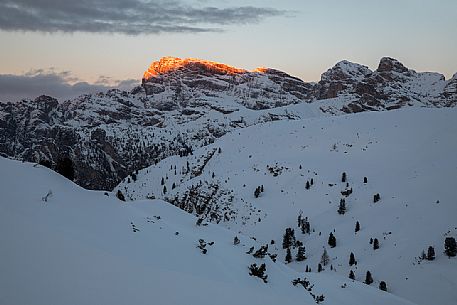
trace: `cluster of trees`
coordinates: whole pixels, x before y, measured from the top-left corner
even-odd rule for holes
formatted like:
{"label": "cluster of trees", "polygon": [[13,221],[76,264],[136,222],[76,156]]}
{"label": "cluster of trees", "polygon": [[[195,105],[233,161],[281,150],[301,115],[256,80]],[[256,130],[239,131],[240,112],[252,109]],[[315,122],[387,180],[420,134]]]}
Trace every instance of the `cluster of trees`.
{"label": "cluster of trees", "polygon": [[254,263],[249,266],[249,275],[253,276],[258,277],[263,280],[264,283],[268,283],[267,282],[268,275],[265,274],[266,270],[266,266],[263,262],[260,266],[256,266],[258,265]]}
{"label": "cluster of trees", "polygon": [[380,194],[378,193],[374,195],[373,198],[373,202],[375,203],[379,201],[380,199]]}
{"label": "cluster of trees", "polygon": [[258,198],[263,191],[264,193],[264,188],[262,184],[261,186],[259,186],[255,189],[254,194],[255,198]]}
{"label": "cluster of trees", "polygon": [[[457,255],[457,245],[456,241],[454,237],[447,237],[445,238],[444,247],[444,252],[449,258],[454,257]],[[433,246],[429,246],[426,253],[423,251],[421,255],[421,259],[425,259],[431,261],[435,259],[435,250]]]}
{"label": "cluster of trees", "polygon": [[310,234],[310,224],[308,220],[308,217],[303,218],[302,215],[301,211],[298,217],[298,227],[302,229],[301,230],[302,234]]}
{"label": "cluster of trees", "polygon": [[314,181],[312,177],[311,179],[306,181],[305,185],[305,189],[309,190],[310,188],[314,183]]}

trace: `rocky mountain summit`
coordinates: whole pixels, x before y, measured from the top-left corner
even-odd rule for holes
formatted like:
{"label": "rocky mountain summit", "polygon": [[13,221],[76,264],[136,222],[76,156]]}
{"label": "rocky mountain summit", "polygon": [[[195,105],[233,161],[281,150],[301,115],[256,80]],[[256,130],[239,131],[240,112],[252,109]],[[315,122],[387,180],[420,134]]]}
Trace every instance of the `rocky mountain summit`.
{"label": "rocky mountain summit", "polygon": [[42,96],[35,99],[16,102],[0,103],[0,153],[5,156],[28,161],[45,163],[54,168],[62,159],[69,159],[73,162],[75,182],[86,188],[110,190],[129,174],[159,161],[171,155],[186,155],[192,153],[193,149],[211,143],[216,139],[236,129],[274,120],[286,120],[325,115],[336,115],[364,111],[377,111],[395,109],[408,106],[425,107],[451,107],[457,105],[457,74],[451,79],[446,81],[443,75],[436,73],[419,73],[405,67],[395,59],[383,58],[375,71],[358,64],[342,61],[324,73],[318,83],[308,83],[275,69],[261,68],[249,71],[210,61],[165,57],[151,65],[144,74],[141,85],[128,92],[116,90],[81,96],[75,99],[59,102],[52,97]]}

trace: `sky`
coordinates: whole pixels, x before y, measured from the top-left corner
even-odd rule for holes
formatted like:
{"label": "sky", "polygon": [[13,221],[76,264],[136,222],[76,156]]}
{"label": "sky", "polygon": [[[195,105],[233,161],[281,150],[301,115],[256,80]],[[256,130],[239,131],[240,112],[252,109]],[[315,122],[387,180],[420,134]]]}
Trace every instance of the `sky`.
{"label": "sky", "polygon": [[457,0],[315,0],[269,0],[225,1],[203,0],[184,1],[140,0],[0,0],[0,101],[48,94],[63,98],[114,87],[128,88],[139,82],[143,73],[151,63],[164,56],[191,57],[221,62],[241,68],[252,69],[262,66],[279,69],[307,81],[318,81],[322,73],[339,61],[344,59],[376,69],[380,59],[385,56],[396,58],[408,67],[417,71],[441,72],[449,79],[457,70]]}

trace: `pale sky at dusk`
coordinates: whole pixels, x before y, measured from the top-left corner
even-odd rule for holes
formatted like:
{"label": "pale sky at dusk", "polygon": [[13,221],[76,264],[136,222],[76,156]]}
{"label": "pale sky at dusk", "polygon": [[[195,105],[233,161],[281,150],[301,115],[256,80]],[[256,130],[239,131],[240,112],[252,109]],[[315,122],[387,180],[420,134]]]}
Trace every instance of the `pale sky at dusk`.
{"label": "pale sky at dusk", "polygon": [[50,84],[56,83],[80,93],[70,85],[81,80],[97,85],[96,90],[123,80],[139,79],[150,63],[164,56],[193,57],[217,61],[242,68],[251,69],[261,66],[276,68],[307,81],[318,81],[321,73],[339,61],[344,59],[366,65],[372,69],[376,68],[381,57],[388,56],[396,58],[408,67],[420,71],[442,72],[449,79],[457,70],[457,0],[424,1],[420,0],[344,0],[307,1],[303,0],[263,1],[179,1],[103,0],[92,1],[24,0],[0,0],[0,95],[9,89],[19,91],[29,82],[37,87],[43,78]]}

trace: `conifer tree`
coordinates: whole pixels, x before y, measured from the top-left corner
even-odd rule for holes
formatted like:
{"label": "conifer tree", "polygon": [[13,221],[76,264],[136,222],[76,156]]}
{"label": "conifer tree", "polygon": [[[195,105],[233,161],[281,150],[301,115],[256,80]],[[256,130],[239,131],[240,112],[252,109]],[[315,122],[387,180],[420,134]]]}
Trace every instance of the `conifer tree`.
{"label": "conifer tree", "polygon": [[351,266],[355,264],[356,264],[356,262],[354,254],[351,252],[350,254],[349,265]]}
{"label": "conifer tree", "polygon": [[298,249],[296,257],[297,262],[298,261],[302,261],[306,259],[305,252],[305,247],[303,246],[299,246]]}
{"label": "conifer tree", "polygon": [[161,185],[164,185],[165,183],[164,177],[162,177],[161,180]]}
{"label": "conifer tree", "polygon": [[314,181],[312,177],[310,180],[310,185],[313,185],[314,183]]}
{"label": "conifer tree", "polygon": [[324,251],[321,257],[321,263],[324,267],[325,266],[330,262],[330,259],[327,252],[325,248],[324,247]]}
{"label": "conifer tree", "polygon": [[379,285],[379,289],[383,291],[387,291],[386,281],[385,283],[385,281],[381,281]]}
{"label": "conifer tree", "polygon": [[305,189],[309,190],[310,189],[310,185],[309,181],[306,181]]}
{"label": "conifer tree", "polygon": [[446,237],[445,242],[445,253],[449,258],[451,257],[455,257],[457,254],[457,246],[456,241],[454,237]]}
{"label": "conifer tree", "polygon": [[285,259],[286,262],[289,263],[292,261],[292,257],[290,248],[287,248],[287,253]]}
{"label": "conifer tree", "polygon": [[355,227],[355,232],[356,234],[359,230],[360,232],[360,226],[359,221],[357,221]]}
{"label": "conifer tree", "polygon": [[373,242],[373,249],[375,250],[379,249],[379,242],[377,238],[375,238]]}
{"label": "conifer tree", "polygon": [[353,271],[351,270],[350,269],[349,277],[350,279],[355,280],[355,276]]}
{"label": "conifer tree", "polygon": [[339,206],[338,211],[338,213],[341,215],[345,214],[346,210],[346,207],[345,200],[346,199],[342,198],[341,197]]}
{"label": "conifer tree", "polygon": [[364,182],[366,185],[367,181],[367,177],[364,177]]}
{"label": "conifer tree", "polygon": [[318,272],[321,272],[323,269],[321,264],[319,262],[318,266],[318,270],[317,268]]}
{"label": "conifer tree", "polygon": [[346,172],[343,172],[342,175],[342,180],[341,178],[342,183],[346,183],[347,179]]}
{"label": "conifer tree", "polygon": [[166,194],[167,193],[167,189],[165,185],[163,187],[163,194]]}
{"label": "conifer tree", "polygon": [[334,248],[336,245],[336,237],[332,234],[334,233],[330,233],[328,240],[328,245],[329,243],[330,247]]}
{"label": "conifer tree", "polygon": [[119,189],[116,194],[116,196],[119,200],[124,201],[125,201],[125,198],[123,194]]}
{"label": "conifer tree", "polygon": [[369,285],[372,283],[373,283],[373,279],[371,274],[370,271],[367,271],[366,276],[365,283]]}
{"label": "conifer tree", "polygon": [[429,247],[427,253],[427,260],[434,260],[435,258],[435,252],[434,247],[430,246]]}
{"label": "conifer tree", "polygon": [[238,245],[240,242],[239,238],[236,236],[234,238],[233,244],[234,242],[234,245]]}

